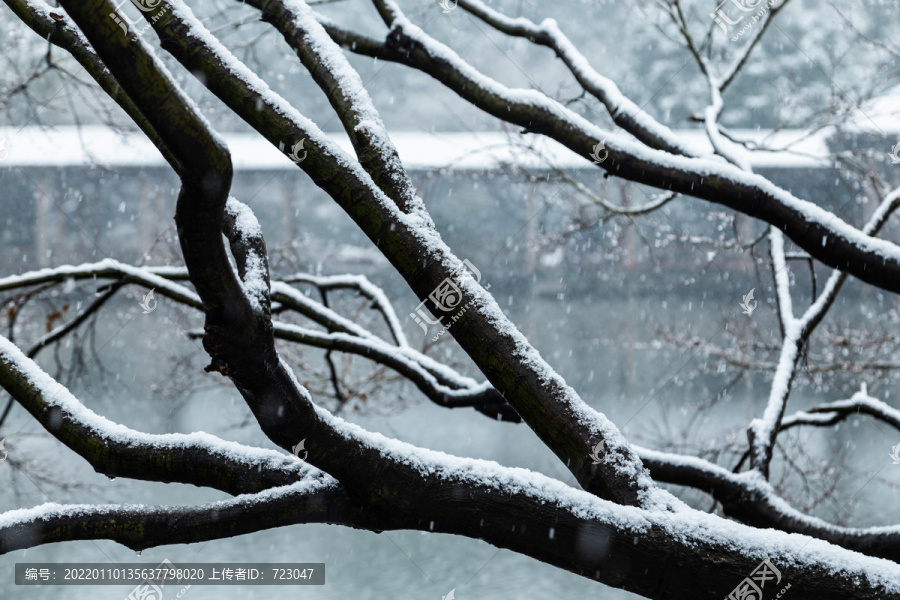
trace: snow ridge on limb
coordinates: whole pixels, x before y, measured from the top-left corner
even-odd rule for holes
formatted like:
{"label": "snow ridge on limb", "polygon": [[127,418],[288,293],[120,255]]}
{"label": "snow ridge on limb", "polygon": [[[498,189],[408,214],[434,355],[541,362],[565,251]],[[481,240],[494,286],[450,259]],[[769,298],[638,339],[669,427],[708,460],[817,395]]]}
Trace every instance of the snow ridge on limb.
{"label": "snow ridge on limb", "polygon": [[287,483],[318,472],[286,455],[275,451],[245,446],[201,432],[186,434],[148,434],[111,421],[87,408],[65,387],[53,379],[15,345],[0,335],[0,385],[14,398],[51,434],[91,464],[96,471],[112,477],[123,477],[152,481],[178,482],[210,487],[234,494],[253,492]]}
{"label": "snow ridge on limb", "polygon": [[341,332],[367,339],[376,339],[376,336],[360,325],[352,320],[342,316],[333,310],[314,300],[285,282],[276,281],[272,285],[272,298],[332,331]]}
{"label": "snow ridge on limb", "polygon": [[595,70],[586,58],[562,31],[554,19],[544,19],[539,25],[523,17],[511,18],[477,0],[459,0],[458,5],[499,31],[511,36],[521,37],[552,49],[563,62],[581,86],[604,105],[615,123],[648,146],[674,154],[689,156],[700,156],[699,152],[689,147],[667,127],[654,119],[623,94],[615,83]]}
{"label": "snow ridge on limb", "polygon": [[158,273],[151,267],[138,267],[107,258],[95,263],[86,263],[79,265],[65,265],[32,271],[17,275],[0,278],[0,291],[68,279],[76,280],[102,278],[114,278],[126,283],[135,283],[147,288],[153,288],[161,295],[195,308],[202,308],[202,304],[198,295],[193,291],[179,284],[174,283],[168,278]]}
{"label": "snow ridge on limb", "polygon": [[[511,422],[521,422],[519,415],[488,382],[477,383],[474,379],[461,375],[449,367],[408,346],[394,346],[352,321],[308,297],[284,282],[275,282],[272,287],[274,299],[295,310],[328,329],[327,333],[277,321],[273,323],[276,338],[327,349],[356,354],[389,367],[411,381],[433,402],[446,408],[471,407],[488,416]],[[355,281],[344,276],[336,278],[320,278],[313,276],[294,276],[288,279],[306,279],[310,281],[327,281],[327,286],[341,286]],[[391,305],[384,296],[385,315],[392,315],[395,325],[399,327]]]}
{"label": "snow ridge on limb", "polygon": [[353,289],[373,302],[374,306],[381,312],[397,345],[401,347],[408,347],[409,344],[392,304],[388,299],[383,290],[363,275],[355,274],[350,274],[323,276],[319,276],[303,273],[298,273],[281,279],[286,283],[307,283],[313,285],[321,290],[342,289]]}
{"label": "snow ridge on limb", "polygon": [[[774,531],[759,531],[703,513],[672,514],[615,505],[580,490],[569,489],[561,482],[520,469],[493,470],[487,461],[460,460],[452,479],[467,482],[467,494],[455,498],[442,465],[428,474],[431,503],[410,511],[380,510],[362,505],[331,481],[306,481],[195,507],[155,507],[124,505],[43,505],[0,515],[0,552],[14,549],[24,538],[43,543],[73,539],[112,539],[134,549],[223,538],[267,528],[299,523],[322,522],[380,531],[399,529],[426,530],[481,538],[497,547],[525,553],[575,573],[656,599],[672,598],[672,589],[691,589],[692,599],[719,600],[766,558],[780,568],[785,581],[818,600],[846,600],[846,589],[853,589],[853,597],[862,600],[897,600],[900,596],[900,567],[891,561],[859,555],[804,536]],[[577,552],[578,539],[586,534],[606,549],[602,552]],[[512,535],[500,517],[512,511],[520,516],[522,525]],[[654,577],[646,576],[646,559],[668,584],[661,588]],[[704,572],[702,589],[697,586],[696,568]]]}
{"label": "snow ridge on limb", "polygon": [[273,24],[296,53],[315,81],[328,98],[350,139],[360,164],[370,175],[382,191],[394,200],[403,212],[417,211],[425,214],[424,205],[418,196],[381,119],[361,79],[338,46],[327,34],[308,5],[302,0],[249,0],[245,3],[262,11],[262,20]]}
{"label": "snow ridge on limb", "polygon": [[857,528],[836,525],[801,512],[782,499],[768,481],[756,469],[738,474],[698,457],[680,455],[636,447],[644,463],[650,470],[655,480],[705,491],[721,504],[726,515],[748,525],[762,529],[767,528],[810,536],[852,551],[897,562],[900,558],[900,525]]}
{"label": "snow ridge on limb", "polygon": [[[831,306],[846,280],[847,274],[838,270],[833,271],[822,290],[800,318],[794,316],[790,288],[789,272],[785,258],[783,234],[776,228],[770,227],[770,251],[775,282],[778,313],[784,336],[781,352],[776,368],[766,408],[762,417],[753,420],[748,428],[750,447],[751,466],[767,477],[775,440],[781,427],[791,387],[800,355],[800,348],[806,343]],[[900,205],[900,188],[896,188],[886,195],[862,229],[862,235],[875,236]]]}
{"label": "snow ridge on limb", "polygon": [[403,341],[403,345],[394,346],[352,321],[308,297],[283,281],[272,283],[273,298],[329,329],[329,334],[282,322],[274,322],[275,337],[317,347],[356,354],[389,367],[413,382],[429,399],[443,407],[472,407],[490,417],[512,422],[522,422],[520,417],[488,382],[478,382],[471,378],[463,376],[453,369],[410,347],[403,334],[392,306],[381,289],[363,277],[346,275],[324,277],[304,274],[297,274],[284,279],[289,281],[310,283],[324,289],[351,287],[359,290],[367,297],[375,299],[395,338]]}
{"label": "snow ridge on limb", "polygon": [[257,493],[240,495],[235,498],[196,506],[103,505],[46,503],[32,508],[15,510],[0,514],[0,554],[41,544],[78,540],[110,539],[135,550],[177,543],[188,543],[225,538],[289,524],[333,522],[338,516],[361,526],[366,522],[365,517],[354,519],[343,514],[351,510],[345,493],[334,480],[307,479],[287,485],[268,489]]}
{"label": "snow ridge on limb", "polygon": [[432,401],[440,406],[451,408],[471,407],[491,417],[510,422],[521,422],[521,419],[497,391],[487,382],[465,386],[443,384],[422,364],[413,357],[404,354],[382,340],[363,338],[343,333],[326,333],[286,323],[274,322],[275,337],[311,346],[356,354],[389,367],[409,380]]}
{"label": "snow ridge on limb", "polygon": [[247,301],[256,312],[268,315],[270,311],[270,285],[268,269],[268,258],[261,228],[255,216],[249,207],[232,197],[228,197],[225,207],[224,227],[229,240],[232,253],[236,260],[239,278]]}
{"label": "snow ridge on limb", "polygon": [[896,409],[884,402],[868,395],[864,382],[859,390],[848,399],[824,403],[803,411],[799,411],[783,419],[781,430],[801,425],[828,426],[844,420],[854,414],[865,414],[873,417],[890,425],[896,429],[900,430],[900,410]]}
{"label": "snow ridge on limb", "polygon": [[768,477],[773,448],[784,413],[799,359],[802,340],[803,328],[800,321],[794,317],[792,300],[789,287],[789,273],[785,259],[783,235],[776,227],[769,227],[769,242],[772,267],[774,274],[778,314],[783,332],[783,340],[779,359],[770,389],[768,401],[762,417],[752,420],[747,430],[750,447],[751,466],[760,472],[764,477]]}

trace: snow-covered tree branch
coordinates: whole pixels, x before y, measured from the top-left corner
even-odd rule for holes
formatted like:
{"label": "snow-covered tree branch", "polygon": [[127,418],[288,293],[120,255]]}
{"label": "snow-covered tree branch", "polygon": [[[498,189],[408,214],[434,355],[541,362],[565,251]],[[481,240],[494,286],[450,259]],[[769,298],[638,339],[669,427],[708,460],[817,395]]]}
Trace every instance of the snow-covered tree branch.
{"label": "snow-covered tree branch", "polygon": [[[789,430],[836,428],[856,413],[900,429],[900,412],[865,390],[839,401],[823,398],[804,410],[787,409],[816,332],[851,276],[883,292],[900,293],[900,246],[880,234],[900,204],[900,188],[879,195],[878,207],[859,226],[753,171],[754,151],[736,142],[722,123],[727,96],[790,3],[770,3],[742,49],[719,64],[711,46],[719,23],[706,21],[700,38],[685,1],[659,3],[663,18],[694,61],[710,96],[696,106],[708,144],[694,145],[661,118],[653,118],[576,45],[556,21],[512,17],[478,0],[458,1],[468,22],[550,49],[584,93],[601,105],[619,133],[542,91],[514,88],[491,78],[415,23],[395,0],[373,0],[372,7],[388,30],[380,40],[315,12],[304,0],[259,0],[221,4],[237,16],[251,13],[273,29],[314,82],[303,93],[323,94],[349,140],[351,152],[266,82],[266,71],[238,58],[234,50],[181,0],[161,0],[139,7],[158,44],[135,32],[111,0],[61,0],[58,10],[39,0],[3,0],[23,25],[72,57],[159,151],[178,179],[174,223],[183,266],[130,264],[109,258],[0,276],[0,293],[37,294],[76,282],[91,286],[97,296],[67,319],[57,314],[29,346],[14,334],[19,304],[12,303],[8,336],[0,338],[0,386],[48,433],[107,477],[199,486],[231,495],[225,500],[178,506],[50,503],[0,512],[0,555],[48,543],[109,539],[135,550],[220,539],[298,524],[323,523],[375,532],[406,530],[454,534],[485,541],[603,584],[650,598],[751,598],[740,583],[768,560],[798,598],[900,599],[900,524],[855,528],[813,516],[783,497],[773,479],[780,444]],[[605,405],[602,412],[560,374],[509,317],[461,248],[450,246],[431,213],[428,195],[419,192],[354,62],[356,54],[391,62],[429,75],[469,105],[525,133],[546,137],[601,168],[586,177],[616,178],[663,190],[662,196],[638,205],[618,205],[592,192],[584,178],[566,178],[570,188],[615,216],[631,219],[662,214],[684,198],[703,200],[759,221],[769,232],[745,247],[736,240],[730,248],[753,250],[765,241],[778,339],[770,345],[777,359],[765,361],[704,341],[691,343],[692,351],[748,369],[775,372],[735,446],[744,455],[732,470],[704,457],[639,447]],[[240,394],[259,444],[235,443],[203,432],[150,434],[100,416],[36,361],[41,348],[59,348],[131,286],[185,309],[194,321],[182,330],[187,340],[200,339],[205,371]],[[413,345],[387,292],[365,275],[277,272],[252,198],[237,197],[234,151],[169,66],[168,60],[197,80],[228,113],[285,156],[351,218],[421,304],[438,317],[442,291],[465,309],[445,329],[479,373],[477,378]],[[332,354],[362,357],[400,377],[441,408],[471,408],[520,432],[532,431],[566,476],[556,478],[492,461],[454,456],[371,431],[331,413],[287,357],[287,347],[324,349],[336,397],[342,393]],[[805,252],[802,259],[833,268],[822,290],[813,287],[808,306],[791,269],[791,243]],[[330,305],[329,293],[347,290],[364,299],[378,323],[367,323]],[[705,494],[721,507],[719,515],[689,506],[660,484],[670,484]],[[751,291],[741,305],[749,316],[756,307]],[[319,301],[304,292],[303,285],[320,293]]]}

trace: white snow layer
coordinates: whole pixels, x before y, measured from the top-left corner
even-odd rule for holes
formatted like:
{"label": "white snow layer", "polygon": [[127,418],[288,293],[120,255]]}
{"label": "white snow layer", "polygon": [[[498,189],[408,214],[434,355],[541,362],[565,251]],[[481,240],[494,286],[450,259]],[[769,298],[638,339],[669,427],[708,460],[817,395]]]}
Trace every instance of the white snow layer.
{"label": "white snow layer", "polygon": [[95,432],[99,436],[127,445],[142,445],[165,449],[200,447],[229,458],[250,465],[264,465],[268,468],[295,471],[297,464],[295,457],[279,451],[250,447],[222,439],[204,432],[161,434],[148,434],[114,422],[94,412],[85,406],[64,386],[56,381],[23,353],[17,346],[4,337],[0,335],[0,361],[11,364],[30,383],[39,390],[47,406],[59,408],[62,412]]}

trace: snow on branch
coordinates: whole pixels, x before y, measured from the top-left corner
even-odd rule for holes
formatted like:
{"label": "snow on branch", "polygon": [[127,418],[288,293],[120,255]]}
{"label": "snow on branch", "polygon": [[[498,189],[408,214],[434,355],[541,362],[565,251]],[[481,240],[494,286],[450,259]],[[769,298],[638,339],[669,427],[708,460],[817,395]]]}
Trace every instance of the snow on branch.
{"label": "snow on branch", "polygon": [[305,480],[288,485],[194,507],[176,506],[61,504],[47,503],[31,508],[0,513],[0,554],[48,543],[78,540],[110,539],[135,550],[177,543],[190,543],[219,539],[292,524],[332,522],[338,518],[345,519],[348,524],[362,524],[367,519],[352,517],[349,499],[335,481]]}
{"label": "snow on branch", "polygon": [[236,259],[240,281],[246,298],[255,311],[268,313],[270,309],[270,288],[268,266],[268,258],[261,228],[255,216],[250,208],[233,197],[229,197],[225,206],[224,228],[229,239],[232,252]]}
{"label": "snow on branch", "polygon": [[782,228],[793,241],[823,263],[850,273],[861,280],[890,291],[900,292],[900,247],[889,241],[871,238],[829,211],[811,202],[800,199],[761,176],[745,172],[719,158],[697,158],[675,155],[651,148],[629,137],[604,130],[534,90],[511,89],[477,71],[454,51],[431,37],[410,22],[390,0],[376,2],[391,29],[383,42],[348,31],[323,18],[322,23],[333,39],[353,52],[400,63],[425,72],[477,107],[500,119],[552,138],[587,160],[591,149],[598,141],[604,141],[609,154],[598,166],[615,176],[724,205]]}
{"label": "snow on branch", "polygon": [[250,0],[246,3],[262,11],[262,20],[272,23],[295,51],[317,84],[327,96],[350,139],[360,164],[369,174],[382,191],[394,200],[403,212],[417,211],[425,214],[424,203],[416,194],[414,187],[400,160],[397,152],[363,82],[338,46],[327,34],[308,5],[301,0]]}
{"label": "snow on branch", "polygon": [[[203,74],[202,82],[234,111],[276,146],[282,145],[287,131],[309,135],[313,148],[299,166],[342,207],[389,258],[420,298],[426,298],[442,280],[450,276],[462,263],[443,242],[428,215],[419,212],[403,213],[359,164],[348,157],[315,126],[270,89],[215,39],[182,3],[162,2],[170,10],[152,25],[161,38],[164,47],[192,73]],[[465,315],[465,322],[450,330],[486,376],[586,487],[627,504],[654,503],[651,491],[654,486],[618,429],[602,414],[589,407],[542,358],[509,321],[490,294],[470,281],[463,289],[463,300],[474,308]],[[268,435],[284,448],[297,441],[286,437],[284,420],[268,422],[268,417],[261,424]],[[607,455],[601,465],[593,465],[589,451],[600,440],[606,441]],[[308,418],[298,406],[293,406],[299,429]],[[555,432],[563,429],[572,435],[563,444]],[[514,357],[509,361],[496,361],[498,353]],[[247,380],[248,389],[261,386]],[[328,468],[342,469],[337,462]],[[246,102],[252,96],[257,102]]]}
{"label": "snow on branch", "polygon": [[508,35],[523,38],[552,49],[563,62],[583,88],[604,104],[614,122],[649,147],[680,155],[699,156],[699,152],[683,142],[666,126],[658,122],[622,93],[616,84],[596,71],[585,57],[562,31],[554,19],[544,19],[539,25],[523,17],[511,18],[477,0],[458,0],[460,6],[499,31]]}
{"label": "snow on branch", "polygon": [[[489,383],[476,381],[408,346],[392,305],[382,290],[362,275],[317,276],[299,273],[288,277],[289,281],[310,283],[325,289],[352,288],[374,301],[391,326],[392,333],[406,345],[396,346],[387,343],[363,327],[309,297],[282,281],[272,282],[272,298],[334,332],[342,332],[348,335],[328,334],[306,328],[276,322],[274,329],[276,338],[326,349],[333,349],[358,355],[391,368],[411,381],[431,400],[446,408],[473,407],[491,417],[512,422],[521,422],[520,417]],[[60,266],[0,279],[0,290],[8,290],[37,285],[42,283],[104,278],[116,280],[116,284],[133,283],[149,289],[154,289],[161,295],[196,309],[203,309],[195,292],[172,282],[169,278],[187,278],[187,271],[180,267],[135,267],[108,258],[98,263]],[[41,337],[27,353],[32,359],[39,350],[59,340],[76,328],[114,294],[117,287],[110,290],[74,319]],[[242,230],[253,231],[249,223],[245,223]]]}
{"label": "snow on branch", "polygon": [[[800,318],[794,317],[788,268],[785,258],[783,235],[776,227],[769,227],[770,253],[775,284],[778,314],[784,335],[781,352],[774,376],[767,405],[763,416],[752,421],[748,428],[751,465],[767,477],[776,438],[781,427],[792,383],[799,360],[801,347],[809,341],[810,337],[833,303],[847,277],[846,273],[836,270],[830,276],[824,288]],[[886,195],[863,228],[861,234],[868,236],[875,236],[900,204],[900,187]],[[823,424],[825,420],[807,417],[794,417],[808,423]],[[828,424],[834,421],[829,418]]]}
{"label": "snow on branch", "polygon": [[431,400],[438,405],[449,408],[472,407],[494,418],[506,421],[520,422],[521,418],[506,402],[500,394],[486,381],[480,384],[450,387],[439,382],[434,375],[413,357],[377,338],[361,337],[338,332],[334,333],[325,333],[289,324],[274,322],[275,337],[316,347],[360,355],[392,369],[413,383]]}
{"label": "snow on branch", "polygon": [[202,303],[195,292],[183,286],[170,281],[165,272],[158,272],[150,267],[137,267],[108,258],[96,263],[86,263],[79,265],[65,265],[32,271],[17,275],[0,278],[0,291],[9,290],[52,282],[63,282],[70,279],[79,280],[103,278],[119,280],[124,283],[132,283],[156,290],[160,295],[170,298],[193,308],[202,309]]}
{"label": "snow on branch", "polygon": [[[497,547],[528,554],[540,546],[541,560],[601,582],[612,583],[648,597],[662,598],[656,577],[646,577],[642,564],[654,564],[666,582],[687,585],[699,567],[704,573],[704,588],[692,591],[694,598],[721,598],[765,558],[780,567],[787,582],[820,600],[844,600],[846,586],[852,586],[855,598],[889,600],[900,598],[900,567],[891,561],[860,555],[805,536],[754,529],[691,510],[675,502],[670,511],[649,511],[616,505],[557,481],[520,469],[493,469],[484,461],[466,461],[466,472],[458,472],[457,482],[466,482],[464,495],[453,494],[454,484],[440,468],[428,474],[427,503],[415,504],[405,511],[366,509],[332,482],[308,481],[196,507],[154,507],[127,505],[43,505],[0,515],[0,553],[41,543],[77,539],[111,539],[137,550],[164,544],[194,542],[222,538],[295,523],[326,522],[379,531],[398,529],[429,530],[481,538]],[[603,552],[584,552],[582,539],[586,531],[607,550]],[[522,519],[513,536],[500,517],[512,510]]]}
{"label": "snow on branch", "polygon": [[[828,279],[824,288],[815,300],[800,318],[799,323],[802,329],[804,338],[808,338],[817,325],[821,322],[845,282],[847,274],[839,270],[835,270]],[[863,235],[874,236],[878,234],[889,218],[900,206],[900,188],[896,188],[886,194],[862,229]]]}
{"label": "snow on branch", "polygon": [[62,385],[57,382],[5,338],[0,337],[0,385],[14,398],[51,434],[90,463],[95,470],[112,477],[124,477],[154,481],[178,482],[211,487],[234,494],[255,491],[287,483],[317,472],[288,454],[240,445],[202,432],[187,434],[147,434],[111,421],[87,408]]}
{"label": "snow on branch", "polygon": [[[720,564],[721,578],[713,577],[713,584],[724,586],[738,574],[750,569],[763,557],[795,565],[791,577],[814,590],[820,588],[823,570],[830,581],[867,576],[859,588],[861,597],[900,598],[897,564],[835,551],[833,546],[777,532],[761,532],[688,509],[669,496],[668,510],[644,510],[616,505],[525,469],[505,468],[489,461],[459,458],[419,448],[359,428],[319,409],[319,413],[335,431],[395,460],[400,459],[428,483],[412,488],[425,499],[409,512],[355,509],[333,480],[299,481],[292,485],[195,508],[158,508],[80,505],[72,506],[47,505],[0,514],[0,553],[40,543],[77,539],[113,539],[135,549],[238,535],[269,526],[303,522],[334,522],[380,530],[396,527],[420,529],[437,514],[434,530],[481,537],[498,546],[527,553],[539,537],[544,548],[555,548],[541,559],[602,581],[610,581],[628,562],[654,555],[670,569],[684,569],[697,558],[689,549],[702,543],[705,559]],[[74,404],[70,394],[35,366],[11,344],[3,342],[0,351],[7,375],[13,369],[41,393],[55,393],[55,404],[67,413],[77,412],[88,426],[110,430],[109,438],[141,443],[141,437]],[[570,547],[587,525],[595,532],[626,543],[618,544],[613,564],[608,556],[573,560]],[[484,526],[486,516],[505,514],[515,505],[531,523],[512,538],[499,522]],[[213,443],[229,451],[217,460],[236,454],[254,454],[261,466],[273,460],[268,451],[247,450],[221,441]],[[560,534],[547,540],[547,532],[552,527]],[[585,562],[601,561],[586,571]],[[294,459],[278,455],[277,459],[299,463]],[[208,442],[206,434],[190,434]],[[456,487],[466,491],[462,495],[452,492]],[[471,512],[471,501],[481,508]],[[730,562],[722,567],[726,555]]]}
{"label": "snow on branch", "polygon": [[853,551],[894,561],[900,560],[900,525],[859,528],[840,526],[802,513],[780,497],[768,481],[756,469],[737,474],[701,458],[662,452],[638,447],[636,449],[655,480],[690,487],[707,493],[722,504],[725,514],[742,522],[758,528],[770,528],[789,533],[797,533],[817,538]]}
{"label": "snow on branch", "polygon": [[320,276],[302,273],[298,273],[281,279],[286,283],[305,283],[310,284],[321,290],[346,289],[352,289],[372,301],[374,307],[381,312],[396,343],[401,347],[408,347],[409,345],[393,307],[382,289],[373,283],[365,275],[351,274]]}
{"label": "snow on branch", "polygon": [[272,291],[273,299],[280,302],[282,306],[298,312],[316,323],[325,327],[331,331],[337,331],[364,338],[376,339],[376,336],[357,323],[339,314],[330,308],[315,300],[284,282],[277,281],[272,284]]}
{"label": "snow on branch", "polygon": [[[306,328],[279,322],[274,322],[274,333],[277,338],[327,349],[356,354],[389,367],[413,382],[430,400],[445,408],[472,407],[489,416],[507,421],[520,422],[521,418],[488,382],[479,383],[432,359],[408,346],[393,346],[354,322],[341,316],[330,308],[313,300],[284,282],[274,282],[272,297],[330,330],[328,334]],[[325,289],[363,285],[371,295],[377,298],[387,319],[399,331],[400,326],[391,304],[381,290],[366,280],[365,285],[355,276],[320,277],[304,275],[294,275],[288,280],[315,283]]]}
{"label": "snow on branch", "polygon": [[774,443],[783,417],[800,356],[801,337],[803,330],[800,322],[793,316],[793,308],[789,285],[789,274],[784,255],[784,240],[781,232],[776,227],[769,227],[770,254],[775,284],[778,313],[784,336],[779,359],[772,382],[766,407],[762,416],[752,420],[748,428],[750,447],[751,466],[765,476],[768,475]]}
{"label": "snow on branch", "polygon": [[890,425],[896,429],[900,430],[900,411],[880,400],[868,395],[866,386],[863,382],[860,390],[847,399],[820,404],[785,418],[781,430],[800,425],[810,425],[819,426],[835,424],[854,414],[866,414]]}

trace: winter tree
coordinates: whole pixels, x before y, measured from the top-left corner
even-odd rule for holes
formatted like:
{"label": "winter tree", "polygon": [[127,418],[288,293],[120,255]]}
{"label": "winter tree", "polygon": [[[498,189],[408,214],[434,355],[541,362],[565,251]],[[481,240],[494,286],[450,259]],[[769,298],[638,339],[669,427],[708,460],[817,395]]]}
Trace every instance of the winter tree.
{"label": "winter tree", "polygon": [[[9,395],[0,426],[16,402],[48,433],[108,477],[199,486],[228,493],[231,500],[178,506],[55,503],[14,507],[0,514],[0,553],[77,540],[112,540],[133,550],[202,542],[298,524],[323,523],[380,533],[401,530],[454,534],[513,551],[594,581],[648,598],[900,598],[900,530],[889,512],[880,527],[853,527],[820,519],[782,496],[772,480],[785,431],[836,426],[857,414],[900,429],[900,412],[859,385],[846,398],[788,410],[792,387],[816,347],[814,336],[848,280],[862,282],[871,293],[900,293],[900,247],[882,235],[900,201],[882,169],[890,153],[880,138],[830,156],[855,174],[875,206],[857,223],[754,172],[754,160],[771,150],[732,132],[728,112],[745,110],[743,72],[763,67],[787,73],[803,54],[772,38],[800,1],[733,0],[727,3],[656,0],[633,13],[670,48],[641,55],[648,71],[671,70],[668,105],[630,98],[571,38],[581,7],[532,6],[529,19],[478,0],[445,1],[410,10],[392,0],[372,0],[376,22],[302,0],[256,0],[198,8],[173,0],[83,1],[3,0],[16,27],[31,28],[35,44],[47,44],[45,65],[31,73],[32,56],[12,57],[20,69],[5,91],[8,100],[39,86],[46,72],[68,69],[84,87],[100,91],[153,143],[180,181],[174,218],[181,255],[164,265],[127,264],[110,257],[84,264],[57,264],[0,278],[0,292],[29,298],[71,281],[102,284],[96,300],[54,320],[29,344],[13,337],[16,303],[12,303],[8,336],[0,338],[0,383]],[[693,203],[697,212],[726,210],[736,235],[712,241],[718,250],[752,255],[763,265],[770,290],[737,298],[748,313],[771,297],[781,338],[766,360],[704,340],[669,339],[736,368],[770,371],[764,404],[723,459],[639,446],[555,371],[504,312],[478,265],[446,243],[415,186],[356,65],[360,56],[391,64],[392,74],[427,74],[447,93],[526,140],[550,140],[594,166],[588,181],[571,179],[570,194],[604,219],[637,219],[678,203]],[[34,359],[40,349],[60,344],[125,288],[140,290],[147,311],[163,300],[196,312],[204,326],[184,335],[201,341],[208,371],[238,391],[271,447],[254,447],[203,433],[148,434],[98,415]],[[363,358],[408,380],[432,403],[530,429],[568,471],[569,481],[489,461],[446,454],[371,432],[324,408],[330,401],[301,383],[306,376],[282,356],[287,343]],[[240,120],[282,153],[352,219],[422,303],[413,309],[395,307],[376,283],[359,275],[275,274],[260,223],[248,204],[232,194],[233,156],[217,130]],[[568,87],[558,94],[510,85],[464,58],[467,49],[429,34],[428,22],[452,13],[466,16],[458,25],[532,46]],[[265,30],[253,48],[285,45],[310,75],[302,95],[323,94],[352,145],[350,153],[268,83],[264,61],[242,61],[221,34],[248,24]],[[859,121],[858,107],[884,89],[851,81],[835,66],[818,91],[835,101],[822,108],[814,94],[786,99],[795,122],[766,125],[800,127],[810,135]],[[898,54],[885,21],[871,23],[834,5],[848,43],[865,43],[890,81]],[[418,349],[407,336],[420,329],[453,339],[481,374],[482,382]],[[335,289],[359,294],[381,317],[384,335],[327,302]],[[623,205],[597,190],[607,178],[655,190],[640,204]],[[198,82],[221,103],[210,120],[185,88]],[[799,263],[826,279],[806,294]],[[877,347],[865,373],[892,371],[888,358],[877,364]],[[785,29],[813,32],[816,25],[796,16]],[[704,135],[703,144],[677,133],[688,122]],[[739,244],[740,223],[760,233]],[[341,386],[330,362],[335,397],[340,407]],[[696,492],[706,503],[685,501],[679,491]],[[895,3],[869,7],[897,17]],[[319,299],[299,291],[301,284],[321,291]],[[689,60],[681,73],[673,47]],[[542,19],[557,9],[567,20]]]}

